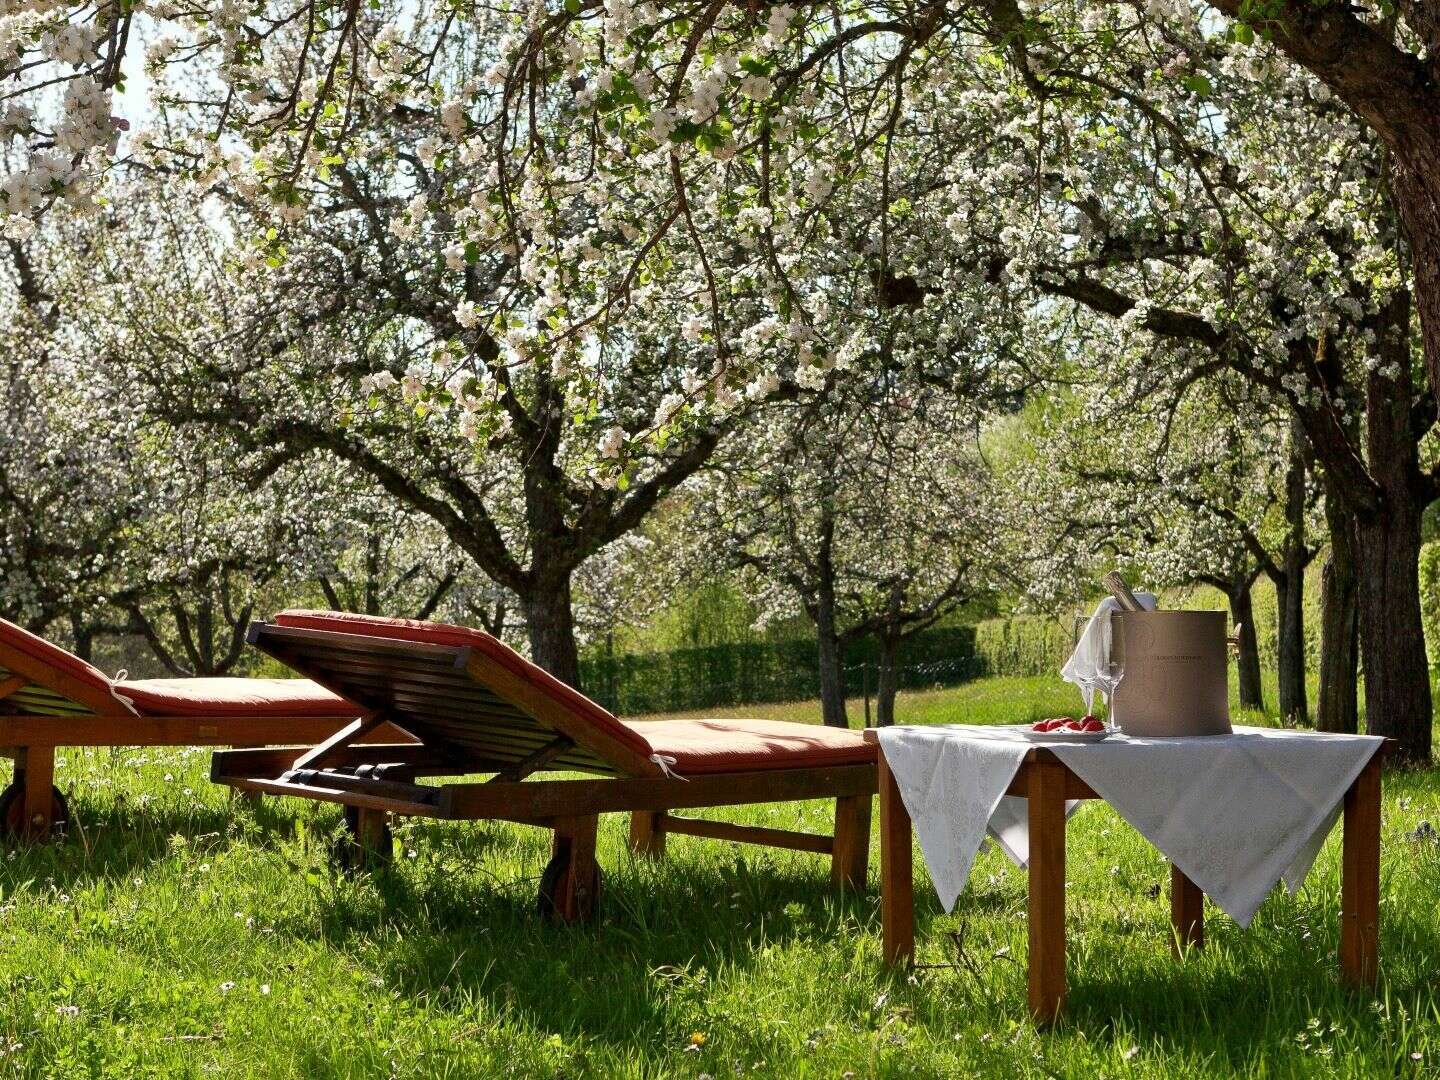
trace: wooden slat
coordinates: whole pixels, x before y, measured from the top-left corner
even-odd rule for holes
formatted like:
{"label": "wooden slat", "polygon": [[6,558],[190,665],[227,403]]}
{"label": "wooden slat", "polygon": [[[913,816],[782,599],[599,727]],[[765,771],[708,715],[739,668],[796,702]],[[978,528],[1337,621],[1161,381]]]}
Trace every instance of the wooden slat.
{"label": "wooden slat", "polygon": [[437,685],[466,682],[462,673],[455,668],[453,656],[431,657],[420,656],[398,657],[360,655],[346,650],[328,650],[309,646],[293,650],[293,655],[321,663],[336,673],[355,678],[377,678],[384,680],[399,675],[412,676],[418,684],[432,683]]}
{"label": "wooden slat", "polygon": [[255,621],[247,634],[247,641],[267,652],[275,648],[294,650],[309,647],[326,656],[342,654],[364,657],[392,657],[450,663],[460,669],[461,654],[469,652],[469,647],[410,641],[367,634],[355,634],[330,630],[317,630]]}
{"label": "wooden slat", "polygon": [[[457,752],[467,752],[502,757],[511,762],[518,762],[546,745],[554,737],[540,729],[530,732],[497,732],[493,730],[470,731],[452,726],[429,726],[407,717],[403,719],[408,730],[420,729],[425,732],[428,744],[451,747]],[[552,763],[554,768],[583,767],[587,772],[599,769],[612,772],[614,767],[583,748],[573,748],[566,751]]]}
{"label": "wooden slat", "polygon": [[[318,684],[373,711],[383,708],[385,701],[346,686],[345,680],[334,673],[328,662],[331,657],[357,654],[362,657],[378,656],[434,662],[448,656],[455,666],[460,666],[468,649],[401,642],[391,639],[280,627],[263,623],[253,623],[247,633],[247,642],[278,659]],[[316,641],[325,643],[325,648],[315,645]]]}
{"label": "wooden slat", "polygon": [[627,778],[612,780],[535,780],[514,784],[453,784],[444,786],[441,804],[447,816],[459,819],[520,816],[531,820],[571,815],[642,810],[664,810],[872,794],[876,788],[875,765],[842,766],[694,776],[684,780],[664,778]]}
{"label": "wooden slat", "polygon": [[467,713],[478,710],[486,710],[502,715],[530,718],[518,708],[495,697],[468,680],[440,681],[421,681],[403,673],[387,676],[378,674],[348,675],[337,672],[336,677],[344,680],[345,684],[372,694],[384,694],[387,700],[406,700],[418,708],[440,707],[461,710]]}
{"label": "wooden slat", "polygon": [[833,852],[833,840],[831,836],[724,822],[667,815],[665,819],[665,831],[670,833],[825,854]]}
{"label": "wooden slat", "polygon": [[[255,624],[248,635],[252,643],[334,692],[375,709],[393,710],[395,719],[423,741],[505,757],[525,746],[516,759],[525,757],[562,732],[576,744],[575,750],[553,760],[552,765],[596,772],[628,772],[643,775],[659,775],[659,767],[591,723],[584,721],[544,692],[493,660],[461,647],[424,645],[368,636]],[[530,743],[513,725],[522,721],[534,727],[536,739]],[[446,660],[452,664],[453,676],[440,669]],[[455,682],[465,678],[464,692]]]}
{"label": "wooden slat", "polygon": [[477,681],[492,689],[504,699],[517,705],[543,725],[568,736],[578,745],[592,750],[602,759],[613,764],[621,771],[640,777],[663,776],[660,766],[597,725],[581,717],[543,690],[489,657],[473,652],[464,666]]}
{"label": "wooden slat", "polygon": [[[406,725],[416,726],[442,740],[463,745],[491,745],[510,748],[519,751],[523,756],[556,740],[556,734],[540,728],[519,729],[500,725],[476,728],[449,720],[437,723],[426,723],[418,718],[407,716],[405,720]],[[590,753],[583,748],[576,747],[575,752]]]}
{"label": "wooden slat", "polygon": [[518,711],[494,706],[483,700],[466,698],[462,695],[455,695],[447,701],[429,701],[416,698],[403,692],[392,692],[384,698],[389,709],[422,721],[438,723],[448,721],[465,726],[475,726],[481,723],[508,726],[515,729],[544,732],[552,738],[555,732],[538,724],[531,718]]}
{"label": "wooden slat", "polygon": [[0,680],[0,699],[8,698],[16,692],[27,686],[31,685],[29,680],[19,675],[11,675]]}
{"label": "wooden slat", "polygon": [[394,694],[407,694],[418,704],[446,704],[461,700],[471,701],[476,708],[488,707],[497,710],[519,711],[485,694],[468,679],[421,678],[417,673],[398,671],[392,674],[377,672],[350,672],[338,667],[331,670],[332,678],[352,692],[362,692],[374,695],[384,695],[387,700]]}
{"label": "wooden slat", "polygon": [[31,683],[53,691],[65,698],[82,705],[102,715],[133,715],[105,689],[98,688],[66,672],[52,667],[0,639],[0,667],[13,674],[23,676]]}
{"label": "wooden slat", "polygon": [[32,684],[14,693],[8,698],[0,702],[0,714],[16,714],[72,717],[94,715],[93,710],[69,700],[51,691]]}
{"label": "wooden slat", "polygon": [[[520,727],[508,722],[490,721],[482,724],[470,723],[447,718],[443,719],[401,711],[396,718],[410,731],[424,734],[427,741],[478,750],[487,749],[498,753],[502,747],[517,752],[517,760],[554,741],[554,732],[527,721],[527,726]],[[600,767],[613,772],[615,767],[586,747],[575,747],[556,761],[556,767],[573,762],[585,762],[587,768]]]}

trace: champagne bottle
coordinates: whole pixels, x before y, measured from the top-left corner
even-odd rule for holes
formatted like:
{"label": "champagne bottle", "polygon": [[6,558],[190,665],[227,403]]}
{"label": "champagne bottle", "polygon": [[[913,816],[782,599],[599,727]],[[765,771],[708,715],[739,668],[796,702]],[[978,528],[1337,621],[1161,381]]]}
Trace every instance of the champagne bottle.
{"label": "champagne bottle", "polygon": [[1124,611],[1136,612],[1144,610],[1124,579],[1116,571],[1111,571],[1104,576],[1103,583]]}

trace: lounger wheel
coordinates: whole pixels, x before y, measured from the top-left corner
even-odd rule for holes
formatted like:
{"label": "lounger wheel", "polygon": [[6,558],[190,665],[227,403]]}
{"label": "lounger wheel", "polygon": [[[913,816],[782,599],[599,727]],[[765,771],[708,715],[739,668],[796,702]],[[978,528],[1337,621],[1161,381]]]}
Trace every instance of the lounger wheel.
{"label": "lounger wheel", "polygon": [[330,863],[338,871],[347,875],[367,870],[378,870],[389,866],[393,862],[394,841],[393,834],[388,824],[381,824],[368,845],[362,839],[360,828],[360,813],[358,807],[344,806],[344,830],[334,841],[330,850]]}
{"label": "lounger wheel", "polygon": [[563,853],[552,856],[541,876],[536,912],[545,920],[561,922],[590,921],[598,916],[603,887],[603,877],[599,866],[593,863],[591,878],[585,887],[574,891],[574,911],[566,915],[563,899],[569,890],[569,878],[573,864],[568,855]]}
{"label": "lounger wheel", "polygon": [[[0,792],[0,825],[7,840],[17,840],[29,835],[28,823],[24,820],[24,789],[23,780],[17,780]],[[52,803],[50,813],[51,829],[53,833],[62,833],[70,820],[68,804],[62,792],[52,785],[51,792]]]}

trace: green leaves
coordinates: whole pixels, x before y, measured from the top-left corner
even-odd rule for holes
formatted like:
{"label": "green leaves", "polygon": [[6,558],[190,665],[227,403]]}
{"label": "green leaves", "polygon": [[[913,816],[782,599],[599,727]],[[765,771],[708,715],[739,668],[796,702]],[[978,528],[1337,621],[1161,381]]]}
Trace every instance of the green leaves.
{"label": "green leaves", "polygon": [[1181,79],[1181,85],[1201,98],[1209,97],[1213,90],[1211,82],[1203,75],[1197,73],[1188,75]]}

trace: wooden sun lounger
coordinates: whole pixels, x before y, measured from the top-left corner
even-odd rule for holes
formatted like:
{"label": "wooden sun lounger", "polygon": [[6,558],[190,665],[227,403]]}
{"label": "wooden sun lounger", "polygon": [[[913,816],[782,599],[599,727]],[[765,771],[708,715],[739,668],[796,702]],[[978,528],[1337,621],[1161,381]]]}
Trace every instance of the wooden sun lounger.
{"label": "wooden sun lounger", "polygon": [[[859,733],[812,725],[753,720],[622,721],[488,635],[462,627],[299,610],[250,627],[249,642],[365,710],[356,723],[312,748],[219,751],[214,755],[211,779],[241,789],[343,804],[350,833],[337,855],[345,867],[374,865],[392,854],[386,815],[401,814],[443,819],[499,819],[552,829],[552,857],[541,880],[539,910],[567,922],[593,914],[600,887],[594,840],[600,813],[631,813],[630,843],[636,852],[658,857],[670,832],[829,854],[835,884],[864,887],[872,796],[877,790],[876,758]],[[837,800],[833,836],[685,818],[674,810],[820,798]],[[356,745],[357,741],[387,721],[415,738],[418,745]],[[484,782],[417,783],[418,778],[494,774]],[[544,771],[590,772],[595,779],[529,779]]]}
{"label": "wooden sun lounger", "polygon": [[[54,826],[68,822],[69,810],[63,795],[54,785],[55,751],[59,746],[262,745],[325,738],[357,716],[355,705],[304,679],[199,678],[116,681],[77,656],[5,620],[0,620],[0,753],[15,759],[15,779],[0,795],[0,831],[7,839],[47,837]],[[389,738],[403,738],[402,733],[390,731]]]}

